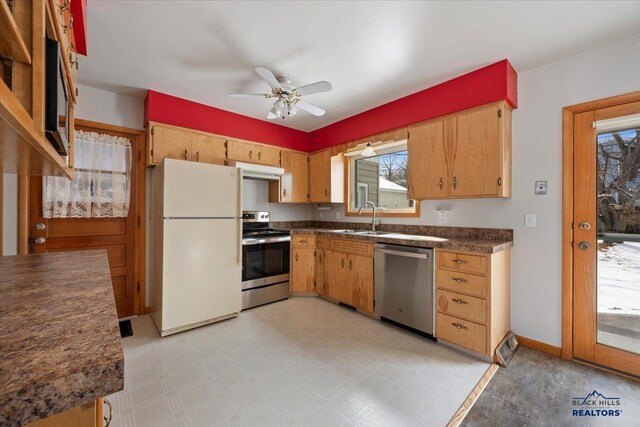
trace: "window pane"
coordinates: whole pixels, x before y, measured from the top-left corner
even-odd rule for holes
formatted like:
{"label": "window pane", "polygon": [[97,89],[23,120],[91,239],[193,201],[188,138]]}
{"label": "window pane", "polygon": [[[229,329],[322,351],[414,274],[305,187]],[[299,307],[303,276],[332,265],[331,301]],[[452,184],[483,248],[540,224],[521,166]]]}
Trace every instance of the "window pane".
{"label": "window pane", "polygon": [[406,209],[414,206],[414,202],[407,199],[407,150],[355,160],[355,188],[354,206],[357,210],[364,201],[370,201],[379,207],[389,209]]}

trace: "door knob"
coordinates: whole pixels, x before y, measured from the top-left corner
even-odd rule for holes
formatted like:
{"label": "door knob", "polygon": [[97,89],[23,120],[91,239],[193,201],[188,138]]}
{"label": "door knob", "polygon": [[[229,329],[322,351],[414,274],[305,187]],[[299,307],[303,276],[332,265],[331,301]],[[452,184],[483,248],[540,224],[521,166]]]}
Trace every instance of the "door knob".
{"label": "door knob", "polygon": [[46,225],[43,223],[38,223],[34,225],[34,229],[40,231],[42,231],[46,229]]}
{"label": "door knob", "polygon": [[578,245],[579,249],[583,250],[587,250],[590,249],[590,244],[587,242],[580,242]]}
{"label": "door knob", "polygon": [[591,228],[591,224],[588,222],[582,222],[579,224],[579,228],[582,230],[590,230]]}
{"label": "door knob", "polygon": [[47,240],[43,237],[38,237],[34,239],[34,243],[40,245],[44,244],[46,241]]}

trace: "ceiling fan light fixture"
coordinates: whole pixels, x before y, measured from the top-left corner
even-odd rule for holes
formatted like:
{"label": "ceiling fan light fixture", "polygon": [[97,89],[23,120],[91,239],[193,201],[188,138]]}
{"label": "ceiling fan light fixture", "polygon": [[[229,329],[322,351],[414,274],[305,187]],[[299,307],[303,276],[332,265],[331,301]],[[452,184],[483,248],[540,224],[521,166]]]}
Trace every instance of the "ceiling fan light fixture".
{"label": "ceiling fan light fixture", "polygon": [[295,115],[297,111],[297,107],[296,107],[294,102],[289,102],[291,103],[287,103],[287,113],[289,116],[293,116]]}
{"label": "ceiling fan light fixture", "polygon": [[376,155],[376,153],[372,146],[371,142],[368,142],[366,146],[363,150],[361,154],[364,157],[371,157]]}
{"label": "ceiling fan light fixture", "polygon": [[282,115],[282,111],[281,108],[278,107],[278,102],[276,102],[270,111],[267,116],[268,119],[273,119],[281,116]]}

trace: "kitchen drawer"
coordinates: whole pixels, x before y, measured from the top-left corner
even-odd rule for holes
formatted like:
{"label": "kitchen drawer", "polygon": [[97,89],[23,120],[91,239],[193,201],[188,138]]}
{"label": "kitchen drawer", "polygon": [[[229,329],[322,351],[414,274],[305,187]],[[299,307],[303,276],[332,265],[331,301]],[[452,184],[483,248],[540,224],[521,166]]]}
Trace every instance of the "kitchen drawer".
{"label": "kitchen drawer", "polygon": [[487,277],[485,276],[471,274],[447,270],[438,268],[436,271],[436,286],[440,289],[447,289],[453,291],[477,296],[485,299],[487,295]]}
{"label": "kitchen drawer", "polygon": [[481,325],[455,317],[440,313],[437,313],[436,320],[436,338],[445,340],[463,347],[483,354],[487,353],[486,347],[487,343],[487,330],[486,326]]}
{"label": "kitchen drawer", "polygon": [[442,251],[438,251],[436,257],[438,268],[443,268],[461,271],[483,274],[487,274],[487,257],[482,255],[475,255]]}
{"label": "kitchen drawer", "polygon": [[373,257],[374,249],[374,244],[368,242],[355,239],[325,239],[325,249],[333,251],[345,253],[370,257]]}
{"label": "kitchen drawer", "polygon": [[315,248],[315,236],[309,235],[295,235],[291,237],[291,246],[294,248]]}
{"label": "kitchen drawer", "polygon": [[436,294],[437,308],[439,312],[462,317],[480,323],[485,324],[487,319],[487,307],[486,300],[439,289]]}

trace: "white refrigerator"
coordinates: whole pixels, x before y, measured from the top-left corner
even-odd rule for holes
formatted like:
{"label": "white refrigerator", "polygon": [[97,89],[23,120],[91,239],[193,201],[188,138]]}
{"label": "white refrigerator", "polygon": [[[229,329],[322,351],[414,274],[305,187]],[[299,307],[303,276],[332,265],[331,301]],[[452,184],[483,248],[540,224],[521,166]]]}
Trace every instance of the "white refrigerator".
{"label": "white refrigerator", "polygon": [[242,172],[238,168],[171,159],[166,159],[151,171],[151,240],[150,261],[152,302],[151,315],[160,335],[164,336],[236,316],[241,309],[242,222],[241,215]]}

